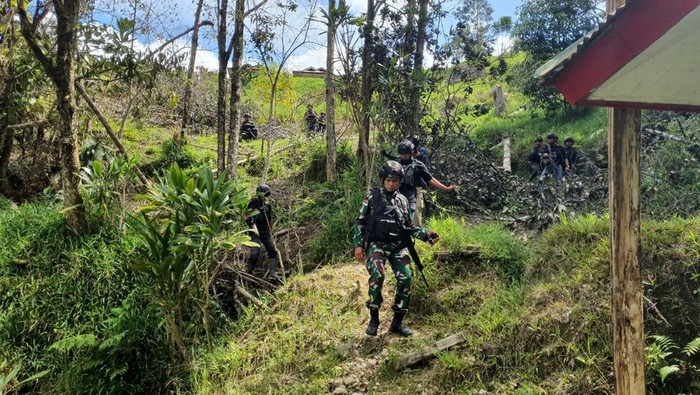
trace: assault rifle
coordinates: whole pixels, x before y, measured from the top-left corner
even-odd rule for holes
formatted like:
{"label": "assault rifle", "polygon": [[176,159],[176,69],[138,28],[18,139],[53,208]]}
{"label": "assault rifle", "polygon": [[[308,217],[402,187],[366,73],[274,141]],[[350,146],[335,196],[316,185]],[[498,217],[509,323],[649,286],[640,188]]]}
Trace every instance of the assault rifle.
{"label": "assault rifle", "polygon": [[[412,236],[418,228],[413,228],[401,229],[399,236],[399,245],[392,251],[390,255],[392,255],[397,252],[403,249],[403,248],[407,248],[411,258],[415,264],[417,269],[424,281],[427,287],[429,287],[427,280],[424,275],[423,271],[424,267],[421,262],[418,254],[415,248],[415,242]],[[426,241],[432,246],[437,240],[430,238]]]}

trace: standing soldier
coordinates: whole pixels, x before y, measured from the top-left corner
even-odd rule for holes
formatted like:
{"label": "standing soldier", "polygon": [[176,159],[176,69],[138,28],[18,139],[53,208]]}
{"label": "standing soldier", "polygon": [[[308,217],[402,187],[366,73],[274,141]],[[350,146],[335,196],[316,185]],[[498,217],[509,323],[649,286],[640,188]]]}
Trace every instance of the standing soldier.
{"label": "standing soldier", "polygon": [[529,181],[533,181],[542,171],[541,164],[541,148],[543,140],[541,137],[537,137],[534,141],[533,146],[531,150],[528,159],[529,163],[530,161],[531,171]]}
{"label": "standing soldier", "polygon": [[388,161],[381,166],[379,173],[383,188],[374,188],[368,193],[363,202],[354,230],[353,242],[355,259],[365,264],[369,275],[369,298],[366,305],[370,311],[370,320],[365,333],[370,336],[376,336],[379,324],[379,309],[383,300],[382,289],[385,278],[385,263],[388,259],[397,282],[395,298],[392,308],[394,314],[389,331],[404,336],[410,336],[413,332],[402,324],[409,307],[412,280],[413,276],[410,265],[410,260],[406,247],[401,239],[409,234],[432,245],[440,239],[438,234],[426,229],[414,228],[408,211],[408,200],[397,191],[404,175],[403,167],[397,161]]}
{"label": "standing soldier", "polygon": [[544,179],[548,174],[552,174],[555,178],[556,192],[558,196],[561,191],[561,183],[563,178],[564,154],[562,147],[557,144],[558,140],[558,136],[551,132],[547,137],[549,143],[542,148],[542,165],[543,169],[539,179],[539,191],[544,193]]}
{"label": "standing soldier", "polygon": [[454,191],[456,187],[454,185],[446,186],[432,176],[424,164],[413,157],[414,145],[410,140],[404,140],[398,145],[399,161],[404,171],[404,176],[399,191],[403,195],[408,199],[409,205],[409,212],[412,218],[412,222],[418,226],[422,224],[422,214],[416,209],[417,203],[417,187],[423,187],[432,186],[446,192]]}
{"label": "standing soldier", "polygon": [[251,119],[251,114],[246,112],[243,117],[243,121],[240,128],[240,135],[243,140],[252,140],[257,139],[257,127]]}
{"label": "standing soldier", "polygon": [[304,117],[307,127],[308,134],[314,134],[316,131],[318,117],[314,109],[312,104],[308,104]]}
{"label": "standing soldier", "polygon": [[578,155],[576,150],[573,146],[575,142],[574,137],[569,136],[564,140],[565,148],[564,146],[565,171],[567,176],[572,176],[574,173]]}
{"label": "standing soldier", "polygon": [[[268,256],[268,281],[273,282],[280,282],[277,273],[278,253],[272,240],[271,227],[272,209],[270,204],[266,202],[266,198],[270,196],[271,190],[269,186],[265,184],[260,184],[256,190],[256,196],[249,201],[248,209],[257,211],[257,213],[244,219],[251,229],[251,241],[260,244],[264,245]],[[257,264],[260,252],[260,247],[252,247],[249,258],[247,262],[246,271],[252,274]]]}

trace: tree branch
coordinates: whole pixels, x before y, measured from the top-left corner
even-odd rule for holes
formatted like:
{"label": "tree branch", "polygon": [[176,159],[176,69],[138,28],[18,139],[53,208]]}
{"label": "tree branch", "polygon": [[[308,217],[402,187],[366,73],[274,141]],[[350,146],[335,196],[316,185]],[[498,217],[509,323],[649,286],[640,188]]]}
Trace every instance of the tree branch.
{"label": "tree branch", "polygon": [[19,124],[11,125],[7,126],[8,131],[9,130],[18,130],[35,127],[43,126],[47,126],[51,123],[47,120],[37,120],[39,121],[35,121]]}
{"label": "tree branch", "polygon": [[209,21],[210,20],[205,20],[200,23],[197,27],[193,26],[192,27],[173,37],[157,48],[153,51],[149,51],[146,57],[150,57],[156,54],[161,51],[166,47],[178,39],[190,33],[196,28],[200,28],[204,26],[214,26],[213,22]]}
{"label": "tree branch", "polygon": [[[76,81],[75,84],[76,89],[80,94],[93,112],[98,118],[100,122],[103,126],[106,132],[117,148],[124,157],[126,159],[128,159],[128,154],[125,148],[115,134],[106,118],[98,108],[91,98],[90,98],[85,89],[80,83]],[[141,182],[146,186],[150,185],[149,181],[136,165],[135,170]]]}
{"label": "tree branch", "polygon": [[52,60],[46,55],[37,40],[35,33],[36,31],[31,22],[26,12],[25,5],[26,4],[24,0],[18,0],[18,11],[22,35],[35,56],[47,73],[51,79],[55,81],[56,67]]}

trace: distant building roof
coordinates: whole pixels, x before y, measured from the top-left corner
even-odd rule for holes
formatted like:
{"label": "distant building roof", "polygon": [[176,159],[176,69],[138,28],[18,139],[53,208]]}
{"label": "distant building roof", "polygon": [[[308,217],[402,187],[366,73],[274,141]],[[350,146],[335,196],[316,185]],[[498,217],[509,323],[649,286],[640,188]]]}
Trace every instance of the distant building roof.
{"label": "distant building roof", "polygon": [[316,77],[325,76],[327,72],[326,68],[321,67],[317,68],[312,67],[308,67],[302,70],[294,71],[293,70],[293,75],[297,77]]}
{"label": "distant building roof", "polygon": [[700,0],[635,0],[618,9],[596,28],[557,55],[538,69],[534,76],[542,81],[553,84],[571,104],[652,108],[700,110],[700,44]]}

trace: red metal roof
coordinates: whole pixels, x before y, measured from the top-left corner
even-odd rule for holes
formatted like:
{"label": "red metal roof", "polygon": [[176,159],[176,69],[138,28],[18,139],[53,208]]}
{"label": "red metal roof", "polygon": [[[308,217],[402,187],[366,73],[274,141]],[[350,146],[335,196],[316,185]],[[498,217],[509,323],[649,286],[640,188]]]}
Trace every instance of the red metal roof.
{"label": "red metal roof", "polygon": [[592,31],[537,70],[536,77],[555,86],[570,104],[694,110],[700,110],[700,16],[700,0],[634,0],[618,10]]}

